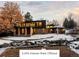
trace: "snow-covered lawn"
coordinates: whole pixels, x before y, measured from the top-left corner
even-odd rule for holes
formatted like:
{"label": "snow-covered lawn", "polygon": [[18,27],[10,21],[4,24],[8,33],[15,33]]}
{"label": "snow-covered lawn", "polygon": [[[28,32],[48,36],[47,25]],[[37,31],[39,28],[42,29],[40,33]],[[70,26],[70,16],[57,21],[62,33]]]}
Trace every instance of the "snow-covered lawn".
{"label": "snow-covered lawn", "polygon": [[8,44],[12,42],[13,41],[8,40],[4,40],[0,39],[0,45],[5,44],[3,43],[8,43]]}
{"label": "snow-covered lawn", "polygon": [[73,41],[75,42],[71,42],[70,46],[69,44],[71,50],[78,54],[79,54],[79,41]]}
{"label": "snow-covered lawn", "polygon": [[0,48],[0,56],[4,51],[8,48]]}
{"label": "snow-covered lawn", "polygon": [[[3,45],[5,43],[9,44],[9,43],[13,42],[9,40],[4,40],[0,39],[0,45]],[[0,55],[5,51],[8,47],[4,48],[0,48]]]}
{"label": "snow-covered lawn", "polygon": [[71,41],[69,40],[74,40],[74,39],[71,35],[59,34],[36,34],[38,35],[33,35],[30,37],[5,37],[1,39],[10,40],[24,40],[33,39],[36,40],[34,39],[38,40],[40,39],[47,40],[58,40],[63,39],[61,40],[66,40]]}
{"label": "snow-covered lawn", "polygon": [[[14,40],[29,40],[36,41],[34,40],[41,41],[46,40],[53,41],[60,40],[64,40],[71,41],[76,39],[70,35],[60,34],[36,34],[38,35],[33,35],[30,37],[4,37],[0,39],[0,45],[6,43],[11,43],[13,39]],[[79,44],[79,42],[76,41],[74,42],[70,45],[69,45],[72,51],[77,52],[75,53],[79,54],[79,49],[76,49],[72,47],[72,45],[76,47],[74,44],[77,43],[75,44]],[[0,52],[1,53],[6,49],[2,49],[1,47]]]}
{"label": "snow-covered lawn", "polygon": [[79,54],[79,49],[76,49],[70,46],[71,50],[78,54]]}

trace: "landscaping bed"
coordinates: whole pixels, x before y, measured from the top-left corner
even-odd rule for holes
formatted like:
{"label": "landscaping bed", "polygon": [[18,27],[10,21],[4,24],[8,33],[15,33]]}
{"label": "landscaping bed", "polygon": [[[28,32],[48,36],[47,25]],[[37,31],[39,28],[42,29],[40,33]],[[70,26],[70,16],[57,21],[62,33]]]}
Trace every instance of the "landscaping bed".
{"label": "landscaping bed", "polygon": [[[70,50],[71,49],[66,46],[49,46],[45,49],[52,50],[60,50],[60,57],[79,57],[79,55],[74,52]],[[25,49],[22,48],[18,49],[20,48],[15,48],[11,49],[11,48],[8,49],[0,55],[1,57],[5,56],[6,57],[19,57],[19,50],[39,50],[43,48],[44,47],[35,47],[33,48],[25,48],[27,49],[23,48]]]}

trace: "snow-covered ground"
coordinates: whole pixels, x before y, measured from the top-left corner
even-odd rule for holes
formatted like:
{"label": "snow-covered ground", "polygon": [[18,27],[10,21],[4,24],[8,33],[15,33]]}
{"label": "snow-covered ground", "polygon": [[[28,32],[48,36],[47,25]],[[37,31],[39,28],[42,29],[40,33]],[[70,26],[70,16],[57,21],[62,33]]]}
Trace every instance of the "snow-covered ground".
{"label": "snow-covered ground", "polygon": [[75,42],[71,42],[70,46],[71,50],[78,54],[79,54],[79,49],[75,49],[78,48],[79,48],[79,41],[73,41]]}
{"label": "snow-covered ground", "polygon": [[74,37],[70,36],[72,35],[59,34],[36,34],[38,35],[33,35],[30,37],[5,37],[1,39],[10,40],[24,40],[33,39],[40,40],[38,39],[49,40],[58,40],[63,39],[61,40],[66,40],[71,41],[69,40],[74,40]]}
{"label": "snow-covered ground", "polygon": [[78,54],[79,54],[79,49],[76,49],[70,46],[71,50]]}
{"label": "snow-covered ground", "polygon": [[[75,38],[70,35],[60,34],[36,34],[38,35],[33,35],[30,37],[4,37],[0,39],[0,45],[6,43],[11,43],[13,39],[14,40],[30,40],[30,39],[34,41],[35,40],[41,40],[39,41],[46,40],[52,41],[57,40],[64,40],[71,41],[75,39]],[[74,44],[75,44],[75,43],[79,45],[79,42],[76,41],[74,42],[70,45],[71,50],[77,53],[78,55],[79,53],[79,49],[76,49],[71,46],[72,45],[76,47]],[[0,48],[0,55],[5,49],[7,48]]]}
{"label": "snow-covered ground", "polygon": [[[3,43],[8,43],[8,44],[12,42],[13,41],[8,40],[4,40],[0,39],[0,45],[5,44]],[[8,47],[4,48],[0,48],[0,55],[5,51]]]}
{"label": "snow-covered ground", "polygon": [[79,45],[79,41],[73,41],[75,42],[70,42],[73,44]]}
{"label": "snow-covered ground", "polygon": [[4,51],[8,48],[0,48],[0,56]]}
{"label": "snow-covered ground", "polygon": [[14,40],[22,40],[33,39],[37,39],[44,38],[52,36],[55,36],[52,34],[36,34],[38,35],[33,35],[29,37],[6,37],[2,39]]}
{"label": "snow-covered ground", "polygon": [[0,45],[4,44],[5,43],[11,43],[13,41],[8,40],[4,40],[0,39]]}

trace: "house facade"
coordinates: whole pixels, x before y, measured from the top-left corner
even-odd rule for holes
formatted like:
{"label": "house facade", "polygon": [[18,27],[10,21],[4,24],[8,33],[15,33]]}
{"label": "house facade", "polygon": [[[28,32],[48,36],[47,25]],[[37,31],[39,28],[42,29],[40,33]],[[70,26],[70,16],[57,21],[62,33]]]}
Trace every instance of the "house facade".
{"label": "house facade", "polygon": [[44,20],[40,21],[28,21],[22,22],[18,22],[15,27],[14,34],[15,36],[19,35],[17,36],[30,36],[34,34],[40,33],[42,31],[40,29],[46,28],[46,21]]}
{"label": "house facade", "polygon": [[62,27],[58,27],[51,25],[46,25],[46,20],[38,20],[34,21],[30,21],[18,22],[14,28],[15,28],[14,32],[14,36],[30,36],[34,34],[40,34],[53,33],[57,33],[57,29],[58,29],[58,33],[64,33],[64,28]]}

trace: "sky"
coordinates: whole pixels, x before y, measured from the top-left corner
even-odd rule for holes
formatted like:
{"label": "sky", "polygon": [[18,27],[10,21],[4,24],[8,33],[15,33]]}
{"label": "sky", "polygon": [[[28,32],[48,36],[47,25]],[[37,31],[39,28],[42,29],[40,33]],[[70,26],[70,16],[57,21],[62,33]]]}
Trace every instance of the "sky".
{"label": "sky", "polygon": [[[78,23],[79,19],[78,21],[79,15],[79,2],[77,1],[17,1],[18,5],[19,4],[21,12],[22,12],[22,15],[24,15],[28,12],[30,12],[33,17],[34,20],[38,20],[42,18],[43,18],[49,21],[56,20],[58,21],[61,26],[63,22],[65,17],[69,17],[67,16],[72,13],[74,16],[74,18],[77,18],[75,19]],[[6,2],[3,1],[1,2],[0,0],[0,6],[4,6],[2,5]]]}

